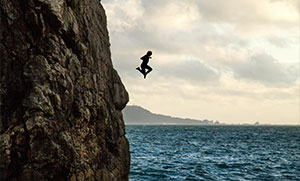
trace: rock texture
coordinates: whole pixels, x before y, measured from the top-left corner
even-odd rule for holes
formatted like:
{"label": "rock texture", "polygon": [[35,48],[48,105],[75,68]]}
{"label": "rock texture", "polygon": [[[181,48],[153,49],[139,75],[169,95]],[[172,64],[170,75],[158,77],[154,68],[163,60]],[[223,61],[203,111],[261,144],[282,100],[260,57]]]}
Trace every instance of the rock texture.
{"label": "rock texture", "polygon": [[129,146],[125,135],[124,124],[121,111],[128,101],[128,95],[117,73],[113,68],[111,60],[110,48],[105,12],[99,0],[0,0],[0,84],[1,105],[0,128],[0,180],[128,180],[130,163]]}

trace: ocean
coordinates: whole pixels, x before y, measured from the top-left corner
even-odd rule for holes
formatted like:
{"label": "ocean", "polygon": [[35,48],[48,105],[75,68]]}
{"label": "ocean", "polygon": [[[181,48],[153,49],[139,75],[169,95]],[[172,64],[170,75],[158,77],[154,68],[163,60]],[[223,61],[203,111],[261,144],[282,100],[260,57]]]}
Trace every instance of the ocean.
{"label": "ocean", "polygon": [[126,135],[130,143],[131,161],[131,169],[129,179],[133,181],[138,180],[152,181],[167,180],[270,180],[300,180],[300,126],[140,126],[126,125]]}

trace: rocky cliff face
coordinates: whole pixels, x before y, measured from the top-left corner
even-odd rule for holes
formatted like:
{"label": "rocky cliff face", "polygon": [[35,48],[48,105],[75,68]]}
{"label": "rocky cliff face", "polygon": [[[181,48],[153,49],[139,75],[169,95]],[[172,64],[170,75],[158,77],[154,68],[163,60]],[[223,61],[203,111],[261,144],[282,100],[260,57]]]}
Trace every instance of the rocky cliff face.
{"label": "rocky cliff face", "polygon": [[125,136],[124,125],[121,111],[128,101],[128,95],[117,73],[113,68],[111,60],[109,40],[105,13],[99,0],[0,0],[0,84],[1,105],[0,128],[0,180],[127,180],[129,171],[130,159],[128,142]]}

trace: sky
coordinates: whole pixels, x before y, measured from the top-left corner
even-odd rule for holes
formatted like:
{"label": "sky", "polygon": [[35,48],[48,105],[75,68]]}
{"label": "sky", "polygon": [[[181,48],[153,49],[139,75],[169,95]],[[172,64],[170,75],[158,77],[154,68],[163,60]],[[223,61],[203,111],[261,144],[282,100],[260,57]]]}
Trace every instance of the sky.
{"label": "sky", "polygon": [[[258,1],[248,0],[229,0],[223,1],[215,0],[101,0],[106,12],[111,46],[112,59],[114,67],[118,72],[129,94],[129,105],[137,105],[156,113],[185,118],[216,120],[228,124],[252,124],[258,121],[262,124],[295,124],[300,125],[299,114],[299,85],[300,81],[299,70],[299,13],[300,9],[299,0],[262,0]],[[145,79],[135,68],[141,64],[140,58],[150,49],[153,53],[152,58],[148,64],[154,69]]]}

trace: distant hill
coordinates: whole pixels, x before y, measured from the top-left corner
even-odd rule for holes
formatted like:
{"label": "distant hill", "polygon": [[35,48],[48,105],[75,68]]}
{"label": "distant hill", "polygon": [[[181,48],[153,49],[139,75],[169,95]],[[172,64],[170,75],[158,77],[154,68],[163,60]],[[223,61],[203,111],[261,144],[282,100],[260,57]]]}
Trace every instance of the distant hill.
{"label": "distant hill", "polygon": [[125,119],[125,124],[130,125],[215,125],[220,124],[218,121],[202,120],[189,119],[185,118],[186,119],[181,118],[168,116],[159,114],[152,113],[149,111],[139,106],[126,106],[123,111],[124,121]]}

